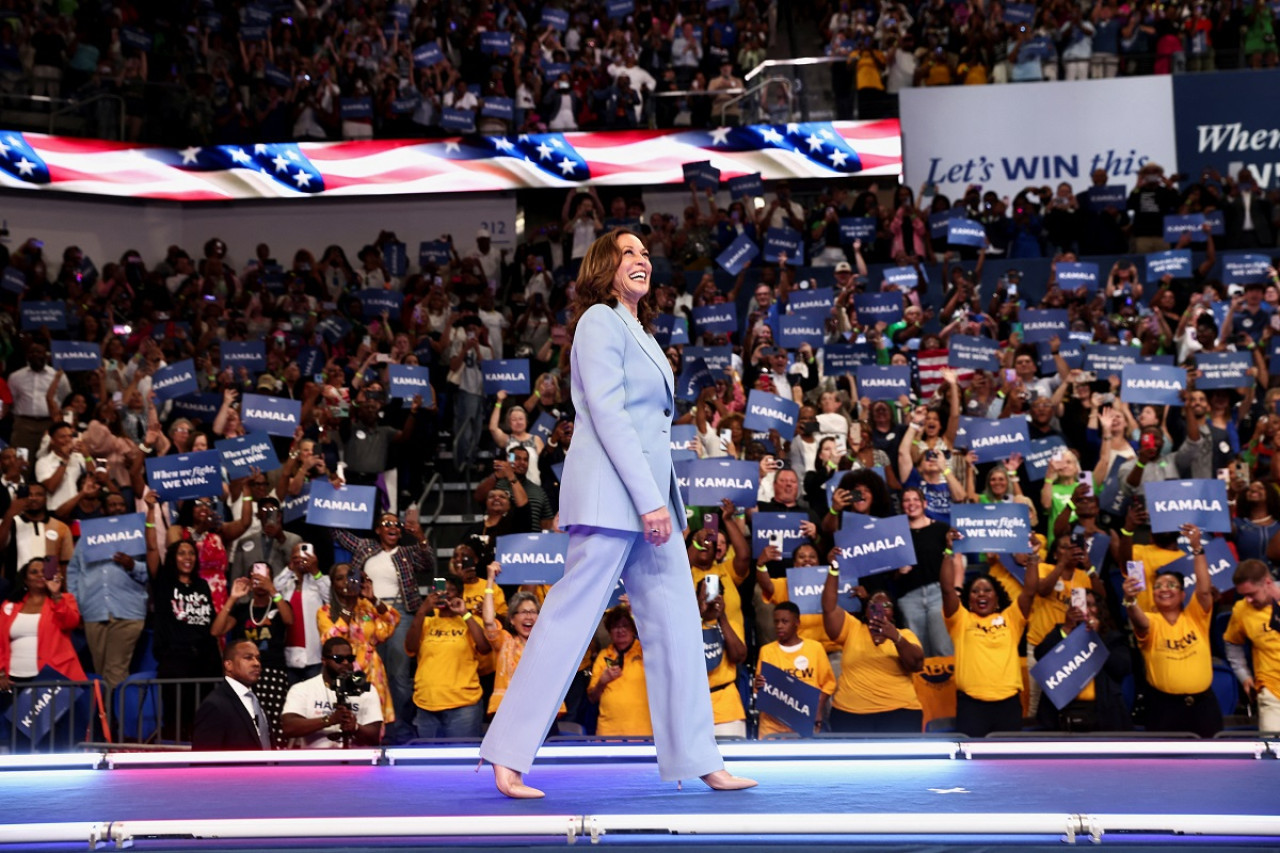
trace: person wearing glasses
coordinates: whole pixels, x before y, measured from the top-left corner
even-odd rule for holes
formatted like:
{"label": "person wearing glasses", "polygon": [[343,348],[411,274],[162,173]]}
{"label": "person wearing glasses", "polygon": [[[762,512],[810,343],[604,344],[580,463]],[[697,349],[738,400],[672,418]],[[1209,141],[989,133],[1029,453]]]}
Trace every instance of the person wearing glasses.
{"label": "person wearing glasses", "polygon": [[306,748],[342,748],[344,734],[354,746],[379,746],[382,723],[382,705],[371,691],[340,700],[334,688],[339,679],[352,673],[357,657],[347,639],[334,636],[326,640],[322,648],[322,669],[321,674],[293,685],[287,694],[281,720],[284,735],[291,740],[291,746]]}
{"label": "person wearing glasses", "polygon": [[383,720],[389,724],[395,721],[397,711],[390,691],[388,676],[378,648],[392,642],[398,625],[403,621],[399,612],[375,596],[372,579],[351,564],[339,563],[330,570],[331,595],[328,607],[321,608],[315,616],[321,638],[344,637],[357,655],[356,668],[363,672],[381,700]]}
{"label": "person wearing glasses", "polygon": [[[436,565],[434,550],[426,540],[418,518],[418,507],[410,506],[402,524],[394,513],[382,513],[377,515],[372,538],[357,536],[348,531],[335,529],[332,533],[334,545],[351,553],[350,569],[369,579],[374,599],[406,616],[416,612],[422,601],[416,577],[435,577]],[[403,650],[410,619],[404,618],[399,621],[394,634],[382,641],[378,650],[390,690],[391,705],[384,707],[384,716],[389,724],[388,743],[398,743],[414,738],[411,722],[415,711],[413,700],[415,666]]]}
{"label": "person wearing glasses", "polygon": [[[485,714],[491,717],[499,707],[522,656],[528,638],[539,616],[540,608],[537,596],[530,592],[522,591],[515,594],[509,604],[509,630],[499,621],[494,592],[500,593],[497,580],[502,568],[496,561],[488,564],[486,592],[483,597],[482,610],[484,633],[494,653],[494,685]],[[568,711],[563,703],[558,716],[564,715]]]}
{"label": "person wearing glasses", "polygon": [[1199,527],[1188,524],[1181,527],[1180,532],[1188,541],[1192,553],[1195,584],[1193,593],[1187,602],[1182,575],[1170,566],[1158,568],[1150,585],[1154,608],[1151,612],[1141,607],[1137,595],[1142,585],[1134,576],[1124,579],[1124,605],[1144,660],[1148,686],[1146,727],[1148,731],[1193,732],[1208,739],[1223,729],[1223,714],[1212,687],[1213,667],[1209,631],[1213,605],[1213,592]]}

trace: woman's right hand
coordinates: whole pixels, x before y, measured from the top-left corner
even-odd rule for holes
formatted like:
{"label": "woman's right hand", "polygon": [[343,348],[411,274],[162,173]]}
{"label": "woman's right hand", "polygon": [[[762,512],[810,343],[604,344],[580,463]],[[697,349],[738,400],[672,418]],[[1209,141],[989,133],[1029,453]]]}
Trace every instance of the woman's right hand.
{"label": "woman's right hand", "polygon": [[487,578],[491,586],[493,585],[497,578],[501,573],[502,569],[501,565],[496,561],[490,563],[487,568]]}
{"label": "woman's right hand", "polygon": [[842,511],[847,507],[852,504],[852,494],[849,490],[838,488],[833,491],[831,508],[838,512]]}
{"label": "woman's right hand", "polygon": [[646,541],[655,546],[660,546],[666,543],[672,534],[672,522],[670,514],[667,508],[663,506],[656,510],[641,515],[642,531]]}
{"label": "woman's right hand", "polygon": [[243,576],[235,579],[232,585],[230,596],[230,600],[237,600],[249,594],[251,590],[251,583],[248,577]]}
{"label": "woman's right hand", "polygon": [[1122,586],[1125,598],[1131,599],[1136,598],[1138,593],[1142,591],[1142,585],[1139,580],[1133,577],[1126,576],[1123,582]]}

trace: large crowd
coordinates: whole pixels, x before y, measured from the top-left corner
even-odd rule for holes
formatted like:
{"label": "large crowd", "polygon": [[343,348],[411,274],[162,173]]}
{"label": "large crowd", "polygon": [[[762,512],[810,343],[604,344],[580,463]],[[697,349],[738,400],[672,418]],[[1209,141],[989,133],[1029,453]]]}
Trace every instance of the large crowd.
{"label": "large crowd", "polygon": [[[44,4],[8,4],[0,13],[0,94],[34,95],[83,101],[90,134],[182,146],[294,140],[426,137],[472,132],[493,134],[648,126],[651,118],[665,125],[708,126],[714,105],[730,96],[698,94],[741,87],[743,74],[760,63],[776,37],[777,9],[775,2],[599,3],[531,4],[429,0],[418,2],[207,2],[180,6],[125,0],[112,4],[73,4],[54,13]],[[113,101],[89,100],[103,93],[123,99],[124,128]]]}
{"label": "large crowd", "polygon": [[[559,469],[574,436],[567,370],[575,280],[585,246],[614,227],[642,234],[656,271],[650,302],[678,389],[679,467],[696,459],[746,462],[751,488],[691,502],[687,541],[719,734],[754,731],[753,698],[773,693],[768,663],[821,691],[811,724],[839,732],[920,731],[926,719],[954,716],[954,729],[973,736],[1020,727],[1027,715],[1049,730],[1152,728],[1214,734],[1235,711],[1256,706],[1261,729],[1278,729],[1275,560],[1280,559],[1280,426],[1272,377],[1280,301],[1271,216],[1249,175],[1206,176],[1226,213],[1221,236],[1205,225],[1167,244],[1146,197],[1186,202],[1152,165],[1124,203],[1074,208],[1076,192],[1029,191],[985,221],[978,246],[945,246],[927,227],[938,200],[915,202],[909,190],[768,184],[765,197],[720,208],[713,194],[692,193],[683,221],[646,213],[642,192],[568,194],[559,221],[529,231],[508,264],[483,230],[444,258],[399,270],[390,231],[350,254],[341,246],[230,246],[216,236],[151,259],[129,249],[99,269],[75,246],[45,247],[34,234],[4,254],[4,380],[0,387],[0,541],[6,602],[0,610],[0,687],[97,674],[109,691],[140,669],[170,679],[216,679],[225,672],[255,683],[270,745],[333,746],[476,735],[501,700],[547,587],[504,583],[496,549],[503,535],[558,530]],[[642,634],[622,601],[607,614],[562,710],[565,731],[647,735]],[[1018,256],[1020,220],[1034,203],[1070,211],[1079,236],[1105,232],[1119,260],[1090,287],[1057,280],[1094,243],[1047,241],[1054,261],[1045,280],[983,271],[995,252]],[[1030,670],[1076,631],[1093,631],[1110,651],[1105,666],[1067,702],[1048,701]],[[474,487],[475,520],[445,557],[416,500],[432,472]],[[1169,529],[1146,490],[1172,479],[1225,487],[1224,523]],[[1032,531],[1016,548],[969,554],[957,529],[966,504],[1024,508]],[[353,485],[377,490],[369,530],[332,527],[307,511],[318,490]],[[735,276],[712,267],[723,248],[786,227],[803,233],[802,257],[759,258]],[[1123,371],[1084,364],[1092,346],[1123,361],[1175,370],[1181,390],[1158,404],[1122,385]],[[915,560],[888,567],[848,555],[853,528],[901,522]],[[261,398],[297,405],[297,429],[270,437],[272,454],[235,466],[236,440],[261,430]],[[214,746],[227,743],[202,731],[197,692],[168,688],[161,737]],[[224,455],[213,490],[185,498],[156,478],[209,449]],[[145,542],[115,550],[85,541],[107,517],[138,518]],[[1144,259],[1195,238],[1208,250],[1176,274],[1142,275]],[[1023,424],[1034,451],[990,458],[976,430]],[[797,344],[786,337],[792,305],[820,294],[821,331]],[[494,358],[528,359],[528,388],[492,391],[485,370]],[[1245,281],[1224,283],[1214,241],[1264,257]],[[1197,388],[1211,355],[1244,355],[1236,386]],[[754,394],[796,410],[790,427],[761,428],[747,408]],[[838,226],[845,214],[873,219],[874,238],[849,240]],[[1027,326],[1038,310],[1062,311],[1062,327],[1046,338]],[[397,390],[397,366],[424,368],[430,381],[409,393]],[[908,384],[887,397],[869,376],[907,367]],[[715,306],[737,308],[731,329],[698,327]],[[88,345],[96,365],[61,370],[72,344]],[[988,340],[991,362],[978,367],[958,355]],[[194,393],[167,392],[181,366],[189,365]],[[763,712],[759,734],[788,732],[789,723]],[[982,198],[975,192],[952,206],[981,217]],[[862,296],[875,295],[888,320],[865,316]],[[787,527],[754,548],[765,518]],[[945,265],[930,281],[930,253]]]}

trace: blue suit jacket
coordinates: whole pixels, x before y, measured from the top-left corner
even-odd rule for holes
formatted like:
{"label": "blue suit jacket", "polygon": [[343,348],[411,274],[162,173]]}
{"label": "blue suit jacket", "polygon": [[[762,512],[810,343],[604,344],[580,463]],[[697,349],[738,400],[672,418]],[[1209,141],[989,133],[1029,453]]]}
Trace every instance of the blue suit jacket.
{"label": "blue suit jacket", "polygon": [[620,303],[615,309],[600,303],[583,314],[575,330],[571,354],[572,377],[571,392],[576,411],[575,431],[563,468],[559,525],[582,525],[641,532],[641,514],[666,506],[671,513],[674,529],[683,530],[687,522],[670,454],[670,426],[675,409],[674,378],[662,349]]}

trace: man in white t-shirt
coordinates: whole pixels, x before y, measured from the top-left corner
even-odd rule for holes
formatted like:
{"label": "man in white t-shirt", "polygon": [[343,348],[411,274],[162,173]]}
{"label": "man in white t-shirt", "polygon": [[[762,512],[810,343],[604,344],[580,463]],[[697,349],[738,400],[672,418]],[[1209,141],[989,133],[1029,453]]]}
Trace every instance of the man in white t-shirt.
{"label": "man in white t-shirt", "polygon": [[48,500],[51,510],[55,512],[66,503],[76,497],[79,490],[78,482],[86,470],[82,454],[72,452],[76,441],[74,426],[60,421],[49,428],[50,452],[37,460],[35,468],[36,479],[45,486],[49,496]]}
{"label": "man in white t-shirt", "polygon": [[382,721],[381,705],[377,692],[366,682],[366,692],[348,697],[341,704],[334,688],[353,673],[355,656],[349,641],[341,637],[330,637],[322,647],[322,671],[320,675],[298,683],[289,689],[281,717],[281,724],[285,736],[291,739],[291,745],[306,748],[342,748],[345,735],[352,746],[378,746]]}

